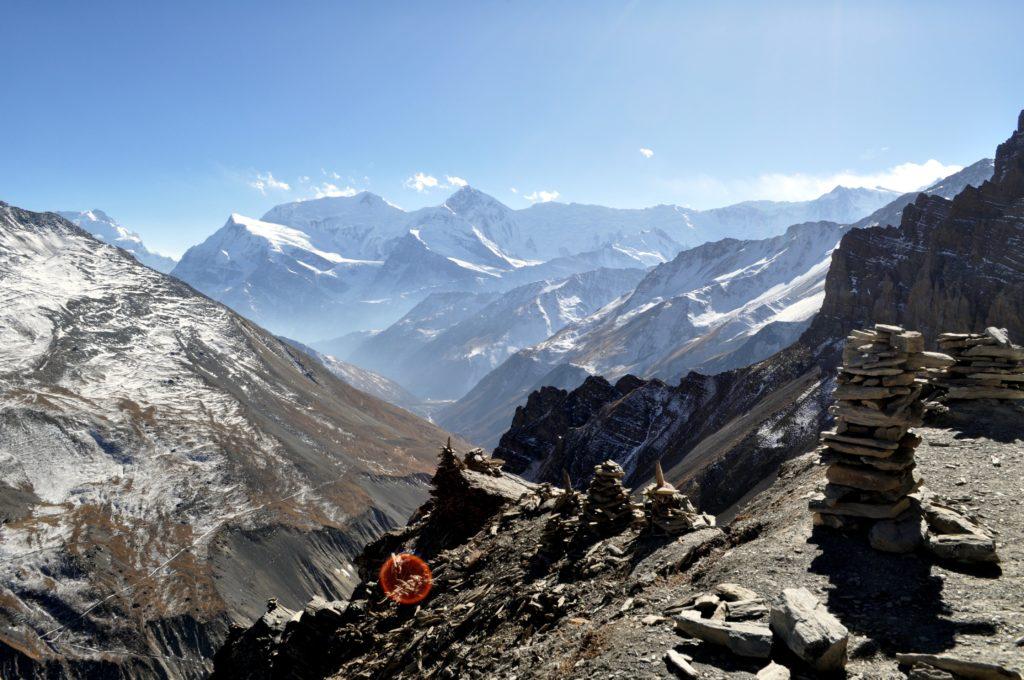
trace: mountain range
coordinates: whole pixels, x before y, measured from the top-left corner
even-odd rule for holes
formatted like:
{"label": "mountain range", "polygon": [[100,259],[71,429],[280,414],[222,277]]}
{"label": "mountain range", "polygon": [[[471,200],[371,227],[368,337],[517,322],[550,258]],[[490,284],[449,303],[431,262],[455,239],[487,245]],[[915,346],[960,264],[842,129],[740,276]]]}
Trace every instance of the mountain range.
{"label": "mountain range", "polygon": [[[757,240],[723,239],[680,252],[674,259],[650,270],[633,291],[586,318],[570,324],[543,341],[523,350],[485,377],[459,401],[439,411],[437,421],[481,444],[494,447],[517,406],[549,375],[561,379],[555,386],[572,389],[588,374],[600,375],[613,381],[628,373],[674,383],[691,371],[711,374],[753,364],[792,344],[805,331],[822,304],[825,282],[834,251],[847,231],[898,217],[917,194],[902,196],[852,224],[815,222],[793,225],[783,235]],[[992,174],[992,162],[984,159],[924,190],[926,194],[951,198],[965,187],[985,181]]]}
{"label": "mountain range", "polygon": [[[612,384],[603,377],[590,376],[575,388],[546,387],[533,392],[515,413],[511,428],[503,434],[493,454],[532,480],[555,482],[566,469],[576,484],[586,484],[596,463],[611,458],[624,466],[628,486],[636,486],[648,480],[655,459],[665,467],[667,477],[709,512],[724,512],[770,483],[783,462],[814,447],[827,422],[843,341],[850,331],[877,323],[894,323],[921,331],[933,347],[939,333],[997,326],[1006,328],[1011,337],[1024,337],[1024,212],[1024,111],[1012,136],[998,148],[994,163],[986,162],[955,181],[949,177],[935,193],[919,193],[901,206],[899,226],[878,225],[846,230],[832,256],[823,285],[824,300],[808,327],[793,344],[755,364],[709,376],[691,371],[676,384],[627,375]],[[939,194],[956,192],[951,199]]]}
{"label": "mountain range", "polygon": [[778,233],[800,221],[827,219],[846,224],[890,202],[897,194],[884,190],[838,188],[812,201],[788,203],[757,201],[706,211],[664,205],[643,209],[616,209],[590,205],[547,203],[516,210],[469,186],[459,189],[442,204],[407,212],[370,193],[295,202],[274,207],[258,220],[235,214],[204,242],[189,249],[172,274],[269,329],[307,343],[391,325],[431,293],[452,291],[473,292],[503,291],[537,281],[559,279],[598,268],[644,268],[671,260],[681,249],[724,237],[759,238]]}

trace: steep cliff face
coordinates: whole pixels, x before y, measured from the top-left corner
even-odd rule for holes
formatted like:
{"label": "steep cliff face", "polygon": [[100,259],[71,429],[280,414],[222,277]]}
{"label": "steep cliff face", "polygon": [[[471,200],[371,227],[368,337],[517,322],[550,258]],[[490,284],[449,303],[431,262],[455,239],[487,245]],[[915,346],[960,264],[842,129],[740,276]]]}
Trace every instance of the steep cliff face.
{"label": "steep cliff face", "polygon": [[953,200],[923,194],[903,209],[900,227],[883,226],[849,230],[843,237],[829,267],[821,311],[796,343],[759,364],[709,377],[692,373],[672,388],[656,381],[644,383],[622,398],[602,405],[583,425],[568,426],[569,419],[553,414],[530,422],[519,418],[501,441],[515,441],[517,459],[534,461],[527,474],[538,480],[557,481],[562,467],[574,472],[573,483],[584,484],[595,462],[612,457],[627,469],[627,481],[635,486],[650,478],[654,459],[661,459],[671,482],[687,487],[704,509],[722,512],[772,475],[782,461],[812,446],[825,420],[841,340],[851,329],[885,321],[920,330],[933,342],[938,332],[980,329],[992,325],[1008,328],[1012,337],[1024,337],[1024,130],[1020,127],[997,151],[992,180],[979,187],[966,186]]}
{"label": "steep cliff face", "polygon": [[833,258],[823,306],[809,336],[811,340],[838,335],[872,320],[888,319],[923,332],[932,342],[938,333],[948,330],[971,330],[993,325],[1007,328],[1013,337],[1024,336],[1024,129],[1019,128],[997,151],[993,178],[979,187],[968,186],[951,201],[935,196],[921,196],[905,210],[899,227],[875,227],[847,233]]}

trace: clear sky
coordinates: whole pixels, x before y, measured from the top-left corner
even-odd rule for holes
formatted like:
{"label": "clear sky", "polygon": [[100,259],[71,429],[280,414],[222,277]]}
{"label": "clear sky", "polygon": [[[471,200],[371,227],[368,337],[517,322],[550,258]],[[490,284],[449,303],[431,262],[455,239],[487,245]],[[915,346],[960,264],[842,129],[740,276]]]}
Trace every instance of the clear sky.
{"label": "clear sky", "polygon": [[105,2],[5,0],[0,35],[0,200],[36,210],[103,208],[159,250],[176,255],[220,226],[233,210],[256,217],[278,202],[366,188],[405,208],[440,203],[462,179],[516,208],[546,199],[635,207],[667,202],[706,208],[752,198],[803,199],[829,189],[836,181],[909,190],[938,173],[989,155],[1008,136],[1024,103],[1024,2],[621,2],[583,1],[429,2]]}

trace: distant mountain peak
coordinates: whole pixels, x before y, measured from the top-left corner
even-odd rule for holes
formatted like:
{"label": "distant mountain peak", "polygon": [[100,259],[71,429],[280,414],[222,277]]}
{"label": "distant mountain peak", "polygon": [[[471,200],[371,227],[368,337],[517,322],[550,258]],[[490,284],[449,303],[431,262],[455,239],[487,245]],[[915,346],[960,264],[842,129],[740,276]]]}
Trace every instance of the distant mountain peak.
{"label": "distant mountain peak", "polygon": [[170,271],[177,263],[174,259],[149,250],[144,244],[139,234],[128,229],[99,208],[85,211],[58,211],[57,214],[99,239],[128,251],[139,261],[152,268],[165,273]]}
{"label": "distant mountain peak", "polygon": [[454,212],[458,213],[473,209],[478,209],[482,207],[487,207],[496,208],[506,211],[510,211],[511,209],[493,197],[471,186],[466,185],[454,193],[446,200],[444,205]]}

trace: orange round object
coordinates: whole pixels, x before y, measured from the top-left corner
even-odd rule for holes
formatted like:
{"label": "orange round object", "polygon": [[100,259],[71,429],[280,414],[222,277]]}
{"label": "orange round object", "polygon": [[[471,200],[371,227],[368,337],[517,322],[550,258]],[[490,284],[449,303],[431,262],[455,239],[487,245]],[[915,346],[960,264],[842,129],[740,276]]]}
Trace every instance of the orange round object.
{"label": "orange round object", "polygon": [[379,573],[379,581],[386,596],[396,602],[407,605],[415,604],[425,599],[432,588],[432,574],[428,565],[420,558],[411,554],[404,553],[392,555],[382,566]]}

